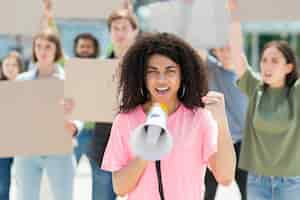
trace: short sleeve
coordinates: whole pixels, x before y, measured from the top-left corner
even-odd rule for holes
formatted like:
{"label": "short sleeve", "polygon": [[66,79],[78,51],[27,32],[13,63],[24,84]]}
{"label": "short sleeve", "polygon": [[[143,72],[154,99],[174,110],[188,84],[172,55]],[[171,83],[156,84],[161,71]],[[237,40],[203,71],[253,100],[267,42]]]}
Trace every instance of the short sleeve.
{"label": "short sleeve", "polygon": [[77,134],[78,136],[81,132],[83,128],[84,124],[82,121],[78,120],[72,120],[72,121],[76,127],[77,129]]}
{"label": "short sleeve", "polygon": [[237,86],[249,97],[252,97],[255,92],[256,89],[259,84],[261,84],[260,76],[249,67],[251,66],[248,66],[246,72],[240,78],[237,82]]}
{"label": "short sleeve", "polygon": [[203,110],[202,118],[200,128],[201,126],[202,138],[202,163],[204,164],[208,164],[208,161],[211,156],[215,153],[217,152],[218,140],[218,129],[217,122],[213,119],[212,115],[209,111],[205,110]]}
{"label": "short sleeve", "polygon": [[294,88],[295,86],[295,93],[297,97],[297,99],[300,99],[300,79],[298,79],[295,83]]}
{"label": "short sleeve", "polygon": [[220,63],[217,61],[217,59],[210,55],[208,55],[207,60],[207,66],[209,70],[213,70],[219,67],[221,67]]}
{"label": "short sleeve", "polygon": [[120,114],[118,115],[117,115],[113,123],[110,136],[104,155],[101,168],[104,170],[111,171],[115,171],[119,170],[125,166],[126,166],[129,161],[130,157],[128,145],[128,139],[126,139],[129,134],[129,125],[128,118],[126,114]]}

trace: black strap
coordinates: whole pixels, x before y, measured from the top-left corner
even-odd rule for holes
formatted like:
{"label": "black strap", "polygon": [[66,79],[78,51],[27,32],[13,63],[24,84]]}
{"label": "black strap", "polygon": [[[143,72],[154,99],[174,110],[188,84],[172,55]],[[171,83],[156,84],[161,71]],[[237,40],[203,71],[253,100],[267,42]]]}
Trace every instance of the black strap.
{"label": "black strap", "polygon": [[159,192],[161,200],[165,200],[164,196],[163,187],[161,173],[161,165],[160,161],[155,161],[156,167],[156,171],[158,180]]}

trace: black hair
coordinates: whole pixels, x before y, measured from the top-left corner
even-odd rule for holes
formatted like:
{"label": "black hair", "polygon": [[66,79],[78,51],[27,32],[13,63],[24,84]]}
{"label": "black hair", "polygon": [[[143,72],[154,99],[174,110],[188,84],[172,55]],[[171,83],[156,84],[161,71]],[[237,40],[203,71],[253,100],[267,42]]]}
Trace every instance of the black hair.
{"label": "black hair", "polygon": [[193,109],[197,107],[204,107],[204,104],[200,98],[207,94],[208,90],[207,70],[202,60],[196,51],[186,42],[173,34],[165,33],[146,33],[148,34],[141,35],[125,54],[120,66],[119,98],[121,99],[121,103],[119,109],[120,112],[128,112],[137,106],[146,103],[149,99],[149,92],[146,87],[145,77],[149,58],[153,55],[157,54],[165,56],[169,58],[180,66],[181,76],[181,84],[178,93],[179,100],[188,108]]}
{"label": "black hair", "polygon": [[74,40],[74,46],[73,51],[74,55],[78,57],[76,50],[79,40],[82,39],[88,40],[92,41],[94,49],[94,53],[91,56],[91,58],[96,58],[98,57],[100,52],[100,48],[99,43],[96,37],[89,33],[82,33],[78,35],[77,35]]}

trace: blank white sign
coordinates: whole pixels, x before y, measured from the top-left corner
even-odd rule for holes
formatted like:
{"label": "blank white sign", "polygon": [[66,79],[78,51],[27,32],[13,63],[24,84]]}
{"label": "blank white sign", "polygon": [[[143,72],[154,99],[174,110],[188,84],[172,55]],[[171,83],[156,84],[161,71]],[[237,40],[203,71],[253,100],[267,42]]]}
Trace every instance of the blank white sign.
{"label": "blank white sign", "polygon": [[224,46],[228,39],[229,23],[229,14],[226,8],[226,0],[197,0],[190,4],[184,3],[180,0],[176,0],[168,2],[160,2],[148,5],[149,13],[150,13],[149,18],[147,18],[150,29],[161,32],[168,32],[176,34],[186,40],[193,46],[197,48],[208,48]]}

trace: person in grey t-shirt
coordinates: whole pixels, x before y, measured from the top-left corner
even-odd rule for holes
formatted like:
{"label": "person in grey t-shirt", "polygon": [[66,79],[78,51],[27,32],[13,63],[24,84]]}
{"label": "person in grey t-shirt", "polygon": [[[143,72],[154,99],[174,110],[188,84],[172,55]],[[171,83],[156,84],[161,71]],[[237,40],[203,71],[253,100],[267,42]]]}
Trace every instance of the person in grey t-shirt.
{"label": "person in grey t-shirt", "polygon": [[[237,88],[236,84],[237,76],[233,71],[233,67],[231,63],[230,56],[230,50],[228,46],[222,48],[218,48],[210,50],[210,54],[207,54],[201,51],[201,56],[206,60],[208,68],[209,80],[209,89],[215,91],[223,93],[225,98],[225,106],[230,130],[234,144],[238,164],[241,143],[242,139],[245,117],[247,105],[247,99],[245,95]],[[214,200],[217,186],[217,183],[212,174],[208,170],[205,178],[206,189],[205,196],[205,200]],[[246,200],[246,193],[247,173],[237,167],[236,172],[236,180],[242,195],[242,200]]]}

